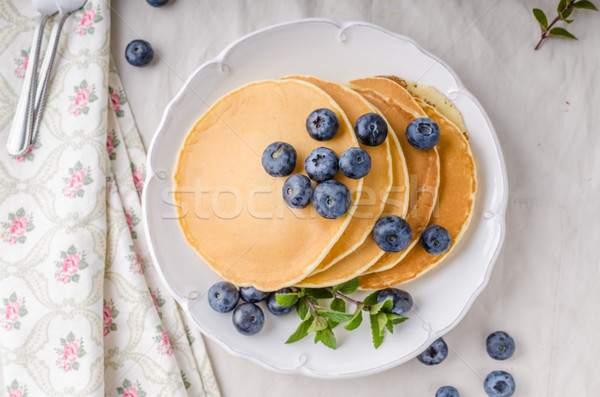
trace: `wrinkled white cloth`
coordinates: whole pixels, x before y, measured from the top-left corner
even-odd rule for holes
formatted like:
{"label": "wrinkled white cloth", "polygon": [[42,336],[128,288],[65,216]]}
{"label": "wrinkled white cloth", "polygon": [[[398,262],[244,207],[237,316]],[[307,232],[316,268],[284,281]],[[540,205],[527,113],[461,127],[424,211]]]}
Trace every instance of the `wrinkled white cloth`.
{"label": "wrinkled white cloth", "polygon": [[[505,244],[488,286],[459,326],[446,336],[451,349],[448,359],[437,367],[427,368],[415,360],[380,374],[352,380],[330,381],[279,375],[232,356],[208,340],[208,346],[223,395],[307,396],[316,394],[353,396],[374,395],[433,396],[440,385],[455,385],[463,396],[483,396],[482,379],[490,370],[501,369],[511,372],[517,381],[517,396],[595,396],[600,382],[600,366],[597,361],[600,340],[596,335],[600,325],[597,242],[600,238],[600,155],[600,113],[596,108],[600,102],[600,14],[589,11],[574,11],[575,22],[568,29],[581,40],[550,39],[534,52],[540,32],[530,10],[536,6],[553,15],[557,1],[541,0],[421,1],[292,1],[174,1],[159,10],[136,2],[123,1],[114,3],[112,46],[118,67],[145,142],[150,141],[164,108],[195,68],[215,55],[231,41],[262,26],[305,17],[326,17],[341,21],[364,20],[412,38],[449,64],[487,111],[499,137],[507,165],[510,190]],[[136,37],[150,41],[162,58],[146,69],[128,67],[122,55],[126,44]],[[485,353],[485,337],[497,328],[508,331],[517,343],[515,357],[503,362],[494,361]]]}

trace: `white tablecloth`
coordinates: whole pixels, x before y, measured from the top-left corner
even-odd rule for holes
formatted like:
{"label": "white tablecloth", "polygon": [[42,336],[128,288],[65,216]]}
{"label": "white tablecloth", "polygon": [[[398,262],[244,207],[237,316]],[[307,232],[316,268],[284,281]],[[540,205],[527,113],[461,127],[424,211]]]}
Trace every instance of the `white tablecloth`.
{"label": "white tablecloth", "polygon": [[[600,327],[600,268],[598,258],[600,204],[600,110],[600,14],[588,11],[575,11],[575,22],[569,28],[580,40],[549,39],[539,51],[532,51],[540,33],[530,9],[537,6],[554,15],[555,0],[407,1],[251,1],[172,0],[165,8],[151,8],[141,1],[114,1],[112,47],[120,74],[144,140],[148,145],[165,107],[194,68],[215,55],[231,41],[251,31],[275,23],[305,17],[327,17],[341,21],[364,20],[410,37],[449,64],[485,107],[495,127],[505,155],[510,188],[505,245],[488,286],[461,324],[446,337],[451,349],[448,359],[438,367],[426,367],[415,360],[378,375],[343,381],[330,381],[280,375],[231,356],[211,341],[207,341],[223,396],[237,396],[376,395],[433,396],[440,385],[454,384],[464,396],[483,396],[482,379],[490,370],[503,369],[514,374],[519,396],[575,396],[596,395],[600,380],[600,338],[595,334]],[[129,66],[122,55],[127,43],[134,38],[148,39],[162,58],[143,70]],[[485,352],[485,336],[497,329],[507,330],[518,343],[514,358],[501,362],[492,360]]]}

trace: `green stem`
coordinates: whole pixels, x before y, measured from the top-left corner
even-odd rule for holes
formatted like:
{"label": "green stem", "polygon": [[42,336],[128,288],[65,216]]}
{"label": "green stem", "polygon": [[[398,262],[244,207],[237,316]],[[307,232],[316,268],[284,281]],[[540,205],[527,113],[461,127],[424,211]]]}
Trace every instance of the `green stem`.
{"label": "green stem", "polygon": [[542,31],[541,37],[534,49],[534,50],[538,50],[543,41],[544,40],[549,37],[549,32],[554,25],[559,21],[562,19],[561,16],[563,14],[567,11],[572,8],[576,0],[571,0],[567,5],[563,11],[550,23],[547,29],[543,30]]}
{"label": "green stem", "polygon": [[363,301],[358,301],[345,295],[338,291],[334,292],[332,288],[325,288],[328,290],[333,293],[334,296],[342,299],[346,301],[354,304],[357,306],[361,305],[368,310],[370,310],[370,306],[366,305],[365,306]]}

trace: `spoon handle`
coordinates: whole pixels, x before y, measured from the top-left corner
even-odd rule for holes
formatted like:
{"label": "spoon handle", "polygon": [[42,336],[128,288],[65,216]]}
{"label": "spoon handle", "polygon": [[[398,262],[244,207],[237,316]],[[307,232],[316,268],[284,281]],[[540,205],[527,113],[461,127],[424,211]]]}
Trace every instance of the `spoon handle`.
{"label": "spoon handle", "polygon": [[65,22],[68,17],[72,12],[69,12],[62,14],[60,18],[53,26],[49,41],[49,45],[42,64],[40,72],[40,80],[37,87],[35,101],[35,119],[33,126],[32,133],[29,142],[30,146],[34,145],[40,126],[47,98],[48,85],[51,78],[53,67],[62,29]]}
{"label": "spoon handle", "polygon": [[13,121],[7,141],[7,149],[9,153],[14,156],[22,155],[28,150],[34,123],[34,108],[37,80],[37,71],[41,47],[42,35],[45,25],[48,19],[48,15],[40,15],[39,22],[34,31],[31,53],[24,79],[24,83],[21,92],[15,112]]}

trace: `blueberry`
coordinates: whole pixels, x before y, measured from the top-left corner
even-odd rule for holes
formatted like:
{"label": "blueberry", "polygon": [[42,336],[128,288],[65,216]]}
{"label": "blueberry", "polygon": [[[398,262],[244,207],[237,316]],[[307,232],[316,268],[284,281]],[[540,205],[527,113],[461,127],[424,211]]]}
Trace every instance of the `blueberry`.
{"label": "blueberry", "polygon": [[242,300],[249,303],[256,303],[264,300],[268,297],[269,293],[267,292],[260,291],[252,287],[242,287],[239,292]]}
{"label": "blueberry", "polygon": [[354,129],[358,141],[363,144],[369,146],[378,146],[386,139],[388,132],[388,127],[386,121],[381,116],[376,113],[368,113],[359,117],[355,124]]}
{"label": "blueberry", "polygon": [[321,108],[314,111],[306,118],[306,128],[309,135],[314,139],[318,141],[324,141],[332,139],[337,134],[339,127],[339,121],[337,115],[329,109],[325,108]]}
{"label": "blueberry", "polygon": [[270,175],[276,177],[288,176],[292,173],[296,165],[297,154],[294,148],[290,144],[283,142],[274,142],[267,146],[262,155],[262,164],[266,172]]}
{"label": "blueberry", "polygon": [[388,310],[393,314],[402,315],[408,312],[412,309],[413,304],[413,300],[411,295],[407,292],[399,289],[393,288],[387,288],[380,291],[377,297],[377,301],[381,302],[387,299],[392,299],[393,305],[392,309]]}
{"label": "blueberry", "polygon": [[512,337],[507,333],[503,331],[496,331],[491,334],[487,337],[486,344],[486,348],[488,353],[493,359],[500,360],[505,360],[509,358],[514,354],[515,348],[515,343]]}
{"label": "blueberry", "polygon": [[283,198],[285,202],[289,207],[298,209],[305,208],[309,203],[313,192],[311,182],[307,176],[299,174],[294,174],[287,179],[284,184],[282,190]]}
{"label": "blueberry", "polygon": [[277,293],[285,294],[286,293],[290,293],[295,292],[289,288],[284,288],[277,291],[270,293],[267,299],[267,307],[270,312],[274,315],[279,316],[287,314],[294,310],[296,306],[296,304],[288,306],[284,306],[277,303],[276,298]]}
{"label": "blueberry", "polygon": [[264,327],[264,315],[262,309],[253,303],[245,303],[238,306],[233,313],[232,320],[233,324],[237,331],[244,335],[253,335],[259,332]]}
{"label": "blueberry", "polygon": [[154,7],[159,7],[164,5],[169,1],[167,0],[146,0],[148,4]]}
{"label": "blueberry", "polygon": [[428,348],[416,357],[419,361],[426,365],[436,365],[440,363],[447,357],[448,353],[448,347],[445,341],[441,337],[432,343]]}
{"label": "blueberry", "polygon": [[126,59],[131,65],[139,67],[143,67],[147,65],[152,61],[154,54],[152,47],[147,41],[143,40],[133,40],[128,44],[126,48],[125,55]]}
{"label": "blueberry", "polygon": [[452,386],[443,386],[438,389],[436,393],[435,397],[460,397],[460,394],[457,389]]}
{"label": "blueberry", "polygon": [[329,219],[335,219],[339,218],[347,213],[351,205],[351,193],[347,186],[335,180],[328,180],[317,185],[314,191],[313,198],[313,204],[317,212],[323,217]]}
{"label": "blueberry", "polygon": [[223,313],[229,312],[234,309],[238,302],[239,298],[239,293],[237,288],[233,284],[223,281],[215,284],[208,290],[208,301],[211,307],[216,311]]}
{"label": "blueberry", "polygon": [[429,225],[422,233],[420,239],[422,245],[425,250],[429,253],[435,255],[441,254],[447,251],[451,244],[452,239],[448,231],[444,228],[440,226],[436,225]]}
{"label": "blueberry", "polygon": [[367,175],[371,168],[371,158],[367,151],[358,147],[352,147],[345,150],[340,157],[339,162],[339,168],[346,177],[353,179],[359,179]]}
{"label": "blueberry", "polygon": [[332,179],[335,177],[339,169],[339,161],[335,152],[329,148],[319,147],[312,151],[306,159],[304,164],[306,172],[311,179],[317,182],[321,182]]}
{"label": "blueberry", "polygon": [[484,389],[487,395],[491,397],[509,397],[513,395],[515,391],[516,387],[515,382],[512,376],[508,373],[504,371],[494,371],[487,375],[484,381]]}
{"label": "blueberry", "polygon": [[405,220],[400,217],[392,215],[385,217],[379,219],[376,223],[373,230],[373,237],[377,245],[385,252],[399,252],[405,249],[410,243],[412,239],[412,230],[409,224]]}
{"label": "blueberry", "polygon": [[427,150],[433,148],[438,143],[440,135],[439,127],[436,122],[428,118],[419,118],[413,121],[406,127],[406,136],[410,145],[420,150]]}

